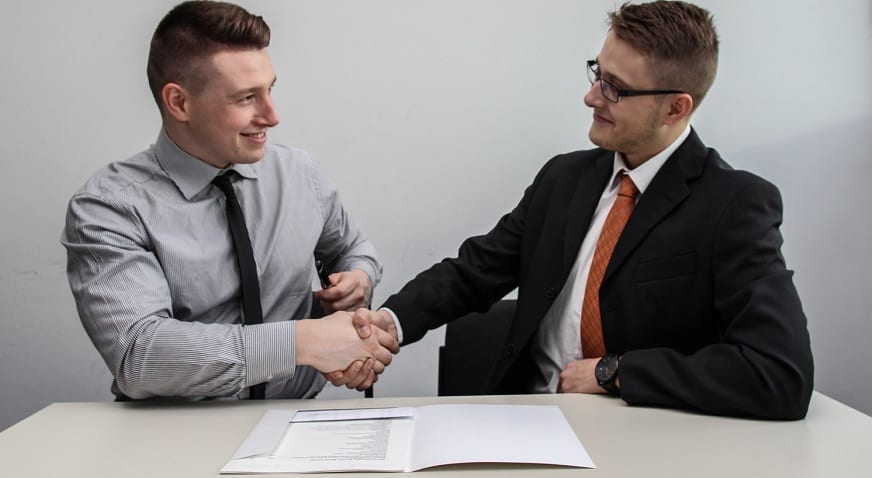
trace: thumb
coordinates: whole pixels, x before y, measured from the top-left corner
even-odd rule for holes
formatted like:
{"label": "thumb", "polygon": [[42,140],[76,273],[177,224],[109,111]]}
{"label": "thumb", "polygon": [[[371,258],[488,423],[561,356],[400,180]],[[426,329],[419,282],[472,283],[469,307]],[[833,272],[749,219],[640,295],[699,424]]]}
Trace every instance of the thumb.
{"label": "thumb", "polygon": [[355,313],[352,320],[353,325],[357,330],[358,334],[361,339],[366,339],[371,336],[372,332],[369,321],[364,314]]}

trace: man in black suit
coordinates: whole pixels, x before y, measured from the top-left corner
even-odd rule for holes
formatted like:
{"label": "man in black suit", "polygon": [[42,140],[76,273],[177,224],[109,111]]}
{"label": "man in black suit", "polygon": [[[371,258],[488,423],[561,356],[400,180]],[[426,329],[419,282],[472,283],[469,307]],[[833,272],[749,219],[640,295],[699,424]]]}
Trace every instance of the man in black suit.
{"label": "man in black suit", "polygon": [[[694,409],[705,413],[778,419],[804,418],[813,388],[813,364],[805,315],[780,249],[781,195],[774,185],[749,173],[732,169],[715,151],[705,146],[690,125],[690,119],[716,77],[718,42],[710,13],[689,3],[661,1],[637,5],[625,5],[610,15],[610,29],[598,57],[587,64],[592,85],[584,101],[594,112],[589,137],[600,148],[556,156],[543,167],[515,209],[503,217],[488,234],[465,240],[456,258],[446,259],[418,275],[376,311],[357,311],[407,344],[422,338],[423,334],[471,311],[484,311],[518,286],[517,308],[503,351],[489,383],[494,393],[566,392],[611,393],[632,404]],[[591,285],[601,231],[611,229],[609,211],[622,200],[632,211],[610,254],[604,259],[601,284]],[[597,297],[600,303],[593,322],[581,318]],[[351,379],[347,374],[335,373],[327,377],[337,385]],[[624,172],[632,183],[624,194]]]}

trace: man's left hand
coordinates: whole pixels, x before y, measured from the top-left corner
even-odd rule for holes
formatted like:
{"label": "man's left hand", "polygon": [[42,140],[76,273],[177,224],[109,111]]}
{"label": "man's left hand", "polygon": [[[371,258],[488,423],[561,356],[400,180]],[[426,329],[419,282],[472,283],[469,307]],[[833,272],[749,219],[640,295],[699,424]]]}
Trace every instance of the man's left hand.
{"label": "man's left hand", "polygon": [[560,374],[560,378],[557,391],[559,393],[606,393],[604,389],[598,385],[595,375],[595,369],[600,357],[595,358],[587,358],[570,362],[564,370]]}
{"label": "man's left hand", "polygon": [[342,310],[351,312],[363,307],[368,307],[372,292],[372,285],[369,275],[359,268],[349,271],[334,273],[329,275],[331,286],[325,289],[315,292],[315,296],[319,301],[323,309],[328,313]]}

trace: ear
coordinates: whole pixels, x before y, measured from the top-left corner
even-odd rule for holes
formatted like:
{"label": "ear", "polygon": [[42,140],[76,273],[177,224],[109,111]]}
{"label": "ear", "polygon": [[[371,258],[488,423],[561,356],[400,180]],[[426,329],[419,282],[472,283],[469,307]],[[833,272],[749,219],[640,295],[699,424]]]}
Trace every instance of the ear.
{"label": "ear", "polygon": [[666,124],[672,125],[688,118],[693,110],[693,100],[690,94],[684,93],[676,94],[671,102],[665,120]]}
{"label": "ear", "polygon": [[190,95],[184,87],[176,83],[166,83],[161,90],[161,97],[166,114],[170,117],[179,122],[188,122],[190,114],[190,105],[189,101]]}

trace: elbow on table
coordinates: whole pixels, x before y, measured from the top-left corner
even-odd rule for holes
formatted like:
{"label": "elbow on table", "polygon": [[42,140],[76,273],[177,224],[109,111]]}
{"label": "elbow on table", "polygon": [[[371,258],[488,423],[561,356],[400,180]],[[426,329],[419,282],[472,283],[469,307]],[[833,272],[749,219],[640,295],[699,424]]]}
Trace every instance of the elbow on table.
{"label": "elbow on table", "polygon": [[768,392],[761,400],[766,403],[762,409],[767,411],[764,416],[771,419],[780,420],[802,420],[807,414],[813,390],[813,368],[810,363],[805,370],[795,369],[778,385],[771,384]]}

